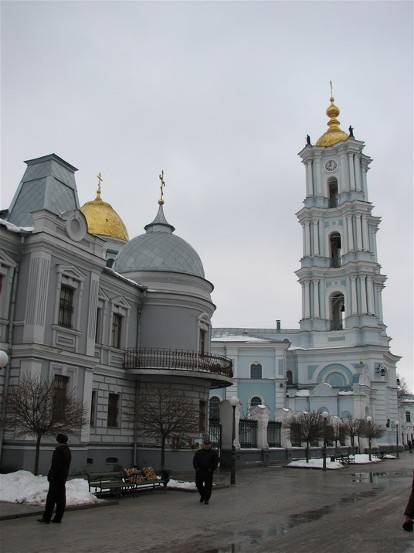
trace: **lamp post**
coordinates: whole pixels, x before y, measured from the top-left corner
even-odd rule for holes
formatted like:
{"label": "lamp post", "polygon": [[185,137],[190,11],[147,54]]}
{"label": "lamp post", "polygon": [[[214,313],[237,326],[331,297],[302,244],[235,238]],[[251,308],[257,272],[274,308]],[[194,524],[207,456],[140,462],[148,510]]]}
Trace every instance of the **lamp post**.
{"label": "lamp post", "polygon": [[399,420],[395,421],[396,429],[396,457],[399,458]]}
{"label": "lamp post", "polygon": [[327,454],[326,447],[326,425],[329,414],[327,411],[323,411],[325,412],[322,412],[323,424],[323,471],[326,471],[326,452]]}
{"label": "lamp post", "polygon": [[0,350],[0,369],[5,367],[7,365],[8,361],[8,356],[6,352],[2,350]]}
{"label": "lamp post", "polygon": [[367,419],[368,427],[368,431],[369,449],[369,461],[373,460],[372,459],[371,440],[371,426],[372,418],[371,416],[367,416],[366,421]]}
{"label": "lamp post", "polygon": [[236,465],[235,443],[236,437],[236,408],[239,403],[239,399],[235,396],[233,396],[228,400],[232,408],[232,437],[231,460],[231,473],[230,484],[235,486],[236,481],[236,477],[235,473]]}

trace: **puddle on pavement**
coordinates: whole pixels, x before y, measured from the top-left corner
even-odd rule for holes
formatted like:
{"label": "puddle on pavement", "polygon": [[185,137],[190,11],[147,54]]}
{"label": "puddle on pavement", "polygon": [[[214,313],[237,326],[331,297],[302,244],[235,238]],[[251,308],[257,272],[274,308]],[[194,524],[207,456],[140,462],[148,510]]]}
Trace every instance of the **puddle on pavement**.
{"label": "puddle on pavement", "polygon": [[334,504],[325,506],[319,509],[306,511],[289,515],[283,523],[275,524],[259,529],[247,529],[236,534],[241,543],[233,543],[223,548],[206,550],[202,553],[247,553],[250,549],[251,545],[260,543],[267,537],[276,537],[285,534],[294,527],[321,519],[325,515],[335,512],[337,509],[370,497],[375,497],[388,483],[388,473],[377,473],[364,472],[352,474],[352,482],[363,483],[369,483],[379,485],[368,490],[353,493],[347,496],[342,497]]}

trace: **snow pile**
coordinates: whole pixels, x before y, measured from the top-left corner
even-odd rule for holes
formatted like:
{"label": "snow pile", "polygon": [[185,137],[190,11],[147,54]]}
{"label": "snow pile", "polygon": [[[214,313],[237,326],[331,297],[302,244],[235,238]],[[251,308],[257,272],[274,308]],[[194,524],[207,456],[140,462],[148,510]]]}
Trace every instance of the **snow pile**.
{"label": "snow pile", "polygon": [[[323,458],[317,458],[313,459],[309,459],[308,464],[305,459],[296,460],[291,462],[287,465],[288,467],[309,468],[314,468],[323,469]],[[370,462],[368,454],[356,454],[354,455],[350,455],[350,459],[355,461],[350,465],[359,464],[364,464],[377,463],[382,460],[372,455]],[[331,457],[327,454],[326,463],[326,468],[330,470],[333,469],[339,469],[343,468],[349,465],[344,465],[338,461],[331,461]],[[395,457],[392,455],[386,455],[384,458],[390,459]]]}

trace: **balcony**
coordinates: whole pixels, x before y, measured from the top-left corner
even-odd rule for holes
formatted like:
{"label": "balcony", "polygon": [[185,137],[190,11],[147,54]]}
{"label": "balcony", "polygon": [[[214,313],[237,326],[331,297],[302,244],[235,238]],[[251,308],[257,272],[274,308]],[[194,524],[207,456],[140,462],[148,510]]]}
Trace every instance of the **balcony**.
{"label": "balcony", "polygon": [[126,349],[124,356],[124,362],[123,366],[131,374],[164,374],[180,373],[184,375],[193,376],[210,379],[212,387],[225,387],[231,385],[233,376],[232,363],[231,359],[223,356],[199,353],[185,350],[175,350],[152,348],[141,348],[137,349]]}

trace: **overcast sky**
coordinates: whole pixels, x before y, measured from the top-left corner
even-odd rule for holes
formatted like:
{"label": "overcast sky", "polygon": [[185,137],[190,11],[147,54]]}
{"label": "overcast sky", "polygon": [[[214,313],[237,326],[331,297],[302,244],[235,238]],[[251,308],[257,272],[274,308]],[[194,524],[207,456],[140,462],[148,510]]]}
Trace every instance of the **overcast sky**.
{"label": "overcast sky", "polygon": [[1,118],[1,208],[7,208],[26,167],[23,161],[54,152],[80,170],[76,174],[80,205],[95,198],[98,172],[103,172],[102,199],[110,203],[124,220],[131,238],[144,232],[143,227],[156,217],[160,170],[165,170],[165,215],[178,234],[196,249],[204,264],[206,278],[216,286],[212,297],[217,307],[213,320],[214,327],[274,327],[277,318],[285,328],[297,328],[301,317],[301,288],[294,273],[300,266],[303,233],[295,215],[305,198],[305,170],[297,154],[304,146],[307,133],[314,143],[326,130],[331,81],[343,131],[352,124],[356,138],[366,143],[365,153],[374,159],[368,174],[369,199],[375,206],[373,214],[383,218],[377,238],[379,262],[388,278],[383,295],[384,314],[393,353],[404,356],[397,369],[412,387],[413,357],[413,2],[386,2],[164,2],[108,1],[72,2],[2,1]]}

